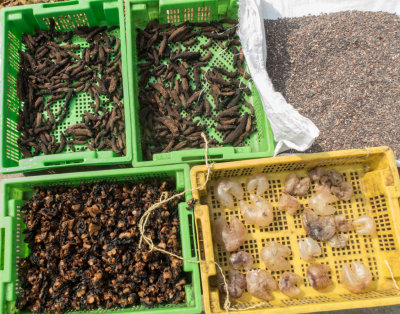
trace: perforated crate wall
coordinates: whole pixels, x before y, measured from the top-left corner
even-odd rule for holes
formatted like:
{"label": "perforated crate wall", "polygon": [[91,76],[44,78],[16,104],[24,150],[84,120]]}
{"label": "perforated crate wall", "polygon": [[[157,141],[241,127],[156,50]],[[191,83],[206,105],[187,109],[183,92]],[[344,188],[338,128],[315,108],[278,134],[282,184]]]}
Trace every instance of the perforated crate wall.
{"label": "perforated crate wall", "polygon": [[[291,270],[301,276],[303,280],[299,287],[302,291],[298,298],[292,299],[277,291],[272,292],[273,300],[265,303],[246,292],[240,299],[230,299],[234,308],[241,309],[259,304],[260,308],[250,309],[248,313],[261,313],[263,308],[269,308],[272,313],[292,313],[345,308],[351,308],[400,303],[400,297],[393,283],[387,267],[384,261],[388,261],[397,280],[400,275],[400,263],[398,259],[400,252],[400,233],[396,226],[400,224],[399,207],[400,183],[392,152],[387,147],[367,150],[356,150],[282,157],[266,159],[216,164],[206,189],[194,193],[194,197],[200,201],[195,210],[200,255],[207,259],[215,259],[227,275],[230,253],[223,252],[221,248],[212,241],[211,233],[213,221],[222,214],[228,222],[233,215],[243,222],[247,231],[246,240],[239,250],[243,250],[252,254],[254,261],[254,268],[266,268],[259,256],[260,250],[271,240],[290,247],[292,253],[288,259],[291,264]],[[362,236],[353,231],[348,233],[350,239],[347,246],[343,249],[332,248],[328,243],[319,241],[323,254],[312,261],[329,265],[330,269],[329,276],[334,282],[333,286],[322,292],[315,291],[309,284],[306,273],[310,263],[301,259],[298,250],[298,241],[304,239],[306,235],[302,224],[301,213],[307,206],[311,196],[315,194],[313,182],[309,195],[296,198],[300,201],[301,209],[293,216],[277,210],[277,204],[283,188],[285,179],[293,170],[300,176],[307,176],[307,171],[317,166],[322,166],[326,169],[334,169],[343,174],[346,181],[353,185],[353,195],[349,201],[339,201],[334,204],[337,214],[342,214],[349,220],[354,220],[363,215],[371,215],[377,224],[377,233],[373,236]],[[249,175],[262,172],[267,175],[270,186],[264,196],[274,207],[274,222],[266,228],[245,223],[237,203],[233,209],[223,209],[215,197],[214,190],[218,179],[223,177],[234,178],[240,182],[245,192],[244,200],[249,200],[249,195],[246,189],[246,180]],[[340,281],[340,271],[343,265],[354,261],[360,261],[370,269],[373,279],[372,287],[364,293],[352,294],[344,288]],[[203,287],[206,312],[222,314],[225,295],[219,292],[216,285],[217,276],[214,268],[201,266]],[[193,188],[204,183],[206,170],[202,165],[192,168],[191,177]],[[282,271],[271,271],[272,276],[278,281]]]}

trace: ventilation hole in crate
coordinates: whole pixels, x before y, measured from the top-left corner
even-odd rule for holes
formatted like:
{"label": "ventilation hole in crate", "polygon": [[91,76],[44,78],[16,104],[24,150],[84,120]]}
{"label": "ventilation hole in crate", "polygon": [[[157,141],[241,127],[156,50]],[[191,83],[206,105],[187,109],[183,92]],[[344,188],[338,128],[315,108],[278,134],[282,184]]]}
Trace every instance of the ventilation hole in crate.
{"label": "ventilation hole in crate", "polygon": [[[248,239],[250,240],[246,240],[242,246],[237,250],[239,251],[243,251],[247,252],[251,254],[253,258],[253,262],[254,264],[253,268],[260,263],[259,257],[259,253],[257,244],[256,240],[254,240]],[[233,254],[234,252],[230,253]]]}
{"label": "ventilation hole in crate", "polygon": [[373,243],[372,238],[367,236],[368,237],[363,237],[361,238],[363,242],[364,250],[365,248],[365,253],[370,254],[375,254],[374,246]]}
{"label": "ventilation hole in crate", "polygon": [[219,170],[215,170],[217,171],[213,171],[211,174],[211,178],[212,180],[216,180],[222,177],[222,176],[224,172],[225,171]]}
{"label": "ventilation hole in crate", "polygon": [[268,173],[275,172],[273,173],[288,171],[292,171],[304,169],[306,165],[306,163],[300,163],[290,163],[274,165],[269,165],[265,166],[262,172],[264,173]]}
{"label": "ventilation hole in crate", "polygon": [[19,69],[20,60],[20,56],[18,52],[20,46],[18,38],[10,31],[8,31],[8,62],[11,67],[17,72]]}
{"label": "ventilation hole in crate", "polygon": [[285,305],[286,306],[298,305],[303,304],[300,301],[300,299],[284,299],[280,301],[282,302],[281,303]]}
{"label": "ventilation hole in crate", "polygon": [[380,232],[391,231],[390,221],[391,221],[387,208],[385,196],[384,195],[380,195],[369,199],[373,215],[373,217],[376,223],[378,233]]}
{"label": "ventilation hole in crate", "polygon": [[232,216],[236,216],[237,218],[243,222],[243,219],[242,221],[241,216],[238,210],[228,210],[224,212],[227,223],[228,222],[229,222]]}
{"label": "ventilation hole in crate", "polygon": [[322,303],[326,302],[330,302],[334,301],[334,300],[328,297],[322,296],[317,296],[313,297],[307,297],[296,299],[285,299],[280,301],[287,306],[293,305],[310,304]]}
{"label": "ventilation hole in crate", "polygon": [[332,255],[335,257],[343,256],[356,255],[362,254],[363,251],[364,253],[364,247],[365,245],[363,239],[357,234],[353,232],[351,233],[345,233],[349,236],[349,240],[347,246],[344,248],[333,248],[332,246]]}
{"label": "ventilation hole in crate", "polygon": [[223,172],[223,176],[226,177],[235,177],[239,175],[240,171],[240,169],[229,169],[231,170],[226,170]]}
{"label": "ventilation hole in crate", "polygon": [[6,132],[7,141],[7,145],[8,144],[15,147],[16,149],[18,146],[17,142],[18,138],[15,133],[11,133],[8,129]]}
{"label": "ventilation hole in crate", "polygon": [[375,291],[378,293],[385,296],[397,296],[399,295],[399,291],[396,289],[392,289],[390,290],[385,290]]}
{"label": "ventilation hole in crate", "polygon": [[376,223],[377,229],[378,232],[391,231],[392,229],[390,224],[391,218],[390,220],[389,214],[385,213],[387,214],[383,214],[375,216],[374,219]]}
{"label": "ventilation hole in crate", "polygon": [[186,21],[193,21],[193,8],[185,8],[184,11],[184,15],[183,22]]}
{"label": "ventilation hole in crate", "polygon": [[240,145],[237,147],[250,146],[251,144],[251,142],[249,138],[245,138],[247,139],[244,139]]}
{"label": "ventilation hole in crate", "polygon": [[241,175],[244,176],[248,176],[252,175],[254,168],[243,168],[241,171]]}
{"label": "ventilation hole in crate", "polygon": [[9,118],[7,116],[6,121],[6,127],[9,132],[7,136],[7,142],[16,146],[17,146],[18,133],[17,128],[17,123]]}
{"label": "ventilation hole in crate", "polygon": [[350,300],[358,300],[369,299],[378,298],[382,296],[378,293],[374,291],[370,291],[372,292],[368,292],[356,294],[339,294],[339,296],[345,299]]}
{"label": "ventilation hole in crate", "polygon": [[217,209],[221,207],[220,203],[219,203],[215,197],[214,192],[214,186],[210,186],[210,188],[207,194],[210,195],[211,204],[213,209]]}
{"label": "ventilation hole in crate", "polygon": [[351,183],[353,187],[353,195],[356,195],[361,194],[360,180],[359,176],[357,172],[350,172],[344,176],[346,176],[346,181]]}
{"label": "ventilation hole in crate", "polygon": [[372,211],[373,217],[376,223],[378,240],[380,249],[384,251],[390,251],[396,249],[396,243],[392,234],[391,219],[389,212],[387,209],[387,204],[386,199],[384,195],[381,195],[370,198],[369,200]]}
{"label": "ventilation hole in crate", "polygon": [[385,211],[387,210],[386,205],[386,200],[384,195],[380,195],[378,196],[372,197],[369,199],[373,212],[380,212]]}
{"label": "ventilation hole in crate", "polygon": [[217,245],[216,246],[216,254],[217,258],[216,261],[221,267],[224,271],[226,271],[228,267],[229,261],[229,257],[228,253],[222,250],[221,246]]}
{"label": "ventilation hole in crate", "polygon": [[9,118],[7,118],[6,121],[6,158],[18,162],[20,157],[20,155],[17,143],[18,135],[17,128],[17,124]]}
{"label": "ventilation hole in crate", "polygon": [[173,9],[171,10],[166,10],[167,18],[167,22],[170,23],[180,23],[180,9]]}
{"label": "ventilation hole in crate", "polygon": [[286,217],[286,213],[282,211],[275,211],[274,209],[273,215],[274,213],[274,218],[272,224],[267,227],[260,227],[260,232],[271,232],[275,231],[288,230],[288,226]]}
{"label": "ventilation hole in crate", "polygon": [[197,20],[200,21],[209,21],[211,18],[211,7],[207,6],[209,7],[205,6],[207,7],[198,7],[197,10]]}
{"label": "ventilation hole in crate", "polygon": [[200,220],[198,220],[197,227],[198,233],[199,251],[199,255],[201,260],[203,260],[205,259],[204,242],[204,238],[203,233],[202,226],[200,222]]}
{"label": "ventilation hole in crate", "polygon": [[379,276],[377,262],[375,256],[372,256],[367,258],[368,262],[368,266],[371,272],[372,276],[372,280],[375,281],[379,280]]}
{"label": "ventilation hole in crate", "polygon": [[337,210],[336,214],[339,215],[344,215],[347,220],[353,220],[365,214],[366,210],[362,199],[357,198],[351,200],[353,201],[349,202],[338,202],[336,206]]}
{"label": "ventilation hole in crate", "polygon": [[7,106],[9,110],[17,114],[20,107],[20,103],[21,103],[17,95],[16,84],[17,86],[17,79],[9,73],[8,72],[7,79],[7,98],[6,96],[7,102]]}
{"label": "ventilation hole in crate", "polygon": [[[90,24],[85,13],[81,13],[77,14],[73,14],[71,15],[59,16],[53,17],[53,18],[55,22],[55,29],[59,31],[69,31],[81,26],[90,26]],[[49,27],[50,23],[48,18],[43,18],[43,22]]]}
{"label": "ventilation hole in crate", "polygon": [[300,204],[300,208],[293,217],[294,223],[296,229],[304,229],[302,222],[302,216],[301,214],[304,210],[305,209],[305,205],[304,204]]}
{"label": "ventilation hole in crate", "polygon": [[391,234],[378,234],[378,238],[380,250],[385,251],[389,251],[396,250],[396,244],[394,238],[395,237]]}
{"label": "ventilation hole in crate", "polygon": [[269,188],[268,189],[265,193],[264,196],[268,201],[277,203],[281,194],[281,192],[283,188],[280,180],[279,179],[273,180],[269,179],[271,180],[268,180],[269,184]]}
{"label": "ventilation hole in crate", "polygon": [[[260,303],[247,302],[235,304],[231,306],[232,309],[236,309],[243,310],[247,308],[252,306],[257,305],[256,309],[262,309],[275,307],[271,303],[267,301],[263,301],[259,306],[258,304]],[[233,298],[231,301],[235,302],[235,300]]]}

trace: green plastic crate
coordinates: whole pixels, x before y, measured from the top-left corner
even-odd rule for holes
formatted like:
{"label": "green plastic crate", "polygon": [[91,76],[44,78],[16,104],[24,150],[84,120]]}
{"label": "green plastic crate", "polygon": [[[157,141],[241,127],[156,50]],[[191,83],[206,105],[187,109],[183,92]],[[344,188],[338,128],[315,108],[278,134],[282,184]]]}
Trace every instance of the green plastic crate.
{"label": "green plastic crate", "polygon": [[[176,191],[190,190],[189,165],[176,165],[174,166],[161,166],[152,168],[132,169],[123,169],[55,175],[48,175],[6,180],[1,183],[0,188],[1,197],[0,210],[0,313],[15,313],[16,292],[20,289],[17,274],[17,264],[20,259],[29,255],[28,245],[24,241],[23,231],[25,227],[20,209],[26,201],[34,192],[33,187],[38,186],[53,186],[57,185],[74,186],[84,183],[93,183],[102,181],[121,182],[127,181],[131,182],[140,181],[146,178],[174,178],[176,183]],[[176,305],[172,304],[150,308],[139,306],[124,309],[102,310],[94,310],[89,313],[117,312],[126,313],[142,312],[149,313],[198,313],[202,311],[199,264],[184,261],[183,266],[184,271],[189,279],[185,287],[186,295],[186,303]],[[186,210],[187,204],[183,201],[179,206],[179,215],[182,250],[183,257],[190,260],[197,260],[196,242],[195,238],[193,210]],[[191,192],[186,192],[185,197],[186,201],[192,198]]]}
{"label": "green plastic crate", "polygon": [[[82,0],[78,1],[72,1],[21,6],[2,9],[0,13],[0,115],[1,126],[0,147],[0,172],[7,173],[28,172],[62,167],[122,164],[131,164],[132,158],[131,112],[129,108],[128,85],[128,74],[126,68],[126,58],[124,18],[123,3],[116,0]],[[71,30],[78,26],[107,26],[120,25],[119,30],[114,30],[114,35],[119,36],[121,43],[121,58],[123,66],[123,79],[126,143],[126,156],[119,156],[111,151],[95,151],[73,152],[67,147],[62,154],[44,155],[23,159],[17,144],[19,133],[17,129],[18,110],[23,106],[16,93],[16,83],[20,60],[18,50],[22,49],[21,38],[23,32],[33,33],[35,29],[48,29],[48,18],[54,18],[56,22],[56,29],[64,31]],[[71,103],[70,112],[62,124],[55,130],[54,135],[58,138],[61,132],[71,125],[81,121],[81,114],[86,110],[90,111],[91,98],[85,93],[80,92]],[[55,113],[63,103],[63,99],[51,107]],[[76,36],[72,39],[77,43],[81,43],[82,39]]]}
{"label": "green plastic crate", "polygon": [[[193,163],[204,162],[204,149],[191,149],[164,153],[154,154],[152,161],[144,161],[141,144],[141,130],[139,118],[140,107],[138,97],[139,92],[138,87],[138,59],[136,43],[137,28],[144,29],[151,20],[158,19],[161,24],[166,23],[180,24],[188,20],[193,22],[218,20],[224,18],[237,18],[238,10],[237,0],[188,0],[184,1],[174,0],[126,0],[126,36],[127,46],[130,99],[133,124],[132,134],[133,138],[133,166],[136,167],[182,163]],[[260,97],[252,81],[250,87],[252,91],[250,97],[244,97],[254,106],[257,125],[257,131],[246,141],[242,147],[233,147],[229,145],[209,149],[210,160],[217,161],[238,160],[273,156],[275,145],[271,128],[265,115]],[[221,49],[215,42],[211,48],[214,52],[214,56],[210,61],[215,65],[229,68],[231,66],[227,58],[217,56]],[[209,126],[214,123],[209,117],[203,121]],[[202,43],[201,39],[194,49],[190,48],[191,51],[197,51]],[[218,133],[212,130],[212,134]]]}

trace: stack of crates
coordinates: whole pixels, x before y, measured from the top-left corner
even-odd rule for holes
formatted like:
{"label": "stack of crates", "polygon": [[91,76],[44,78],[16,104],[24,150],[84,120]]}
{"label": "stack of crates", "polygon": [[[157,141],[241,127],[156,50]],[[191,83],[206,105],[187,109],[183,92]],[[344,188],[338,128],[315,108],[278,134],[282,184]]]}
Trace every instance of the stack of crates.
{"label": "stack of crates", "polygon": [[[254,107],[257,131],[239,147],[228,145],[208,149],[208,156],[211,162],[227,162],[213,165],[211,181],[206,188],[191,192],[191,188],[197,188],[204,183],[206,170],[205,166],[194,166],[205,162],[205,149],[192,149],[154,154],[151,160],[145,160],[142,151],[142,131],[139,119],[139,73],[136,37],[139,29],[144,29],[149,22],[157,18],[160,23],[180,24],[186,21],[203,22],[238,17],[238,0],[74,0],[9,8],[0,10],[0,122],[0,173],[70,172],[5,180],[0,185],[1,200],[0,209],[0,313],[15,313],[17,295],[21,288],[18,273],[19,261],[29,255],[29,249],[24,240],[24,225],[21,209],[25,202],[33,195],[35,187],[70,186],[104,181],[113,182],[140,182],[149,178],[174,179],[177,191],[185,191],[185,201],[195,198],[199,201],[192,210],[183,201],[178,207],[184,271],[187,282],[185,287],[186,301],[180,304],[159,305],[150,309],[143,306],[112,310],[113,312],[190,313],[223,313],[224,296],[215,285],[217,273],[213,263],[198,263],[199,259],[219,262],[225,272],[228,268],[227,255],[216,246],[211,237],[211,222],[220,215],[241,217],[238,210],[227,212],[218,205],[212,191],[216,180],[221,177],[238,177],[241,181],[245,176],[260,172],[267,174],[274,190],[267,196],[274,206],[282,189],[284,175],[291,171],[305,172],[315,166],[324,166],[341,171],[357,191],[351,200],[342,204],[341,211],[351,220],[369,209],[378,223],[378,234],[369,241],[358,242],[341,254],[325,246],[323,259],[335,265],[330,277],[337,283],[338,279],[338,268],[345,262],[361,258],[373,270],[374,290],[358,295],[349,294],[338,285],[331,291],[320,294],[305,286],[305,295],[297,299],[289,299],[281,294],[272,301],[263,303],[247,294],[231,303],[233,311],[241,311],[245,308],[255,306],[248,313],[270,311],[276,313],[314,311],[336,309],[395,304],[400,302],[397,291],[391,286],[392,282],[384,261],[390,261],[395,278],[400,276],[398,259],[400,235],[398,228],[400,187],[392,152],[387,148],[372,149],[368,152],[361,150],[272,158],[275,144],[269,122],[265,116],[262,103],[254,84],[250,82],[251,93],[245,97]],[[126,148],[126,155],[120,156],[111,151],[92,151],[74,152],[69,149],[57,154],[23,158],[17,143],[20,134],[16,127],[22,104],[17,95],[17,78],[20,65],[19,50],[24,50],[21,39],[23,33],[33,33],[35,29],[49,29],[49,19],[55,20],[57,30],[69,31],[79,26],[120,26],[114,33],[121,41],[121,52]],[[257,264],[259,260],[256,253],[266,240],[277,240],[289,246],[295,246],[297,240],[303,237],[299,218],[281,218],[263,231],[253,228],[243,248],[253,254]],[[90,99],[84,95],[78,94],[71,103],[71,112],[53,134],[57,137],[69,126],[79,122],[83,111],[90,110]],[[292,262],[295,271],[305,277],[305,264],[295,255]],[[231,70],[232,65],[228,58],[216,57],[212,64]],[[211,123],[204,118],[209,134],[216,134]],[[193,47],[193,51],[200,51],[201,41]],[[60,101],[53,108],[58,109],[64,102]],[[217,56],[219,47],[215,44],[214,51]],[[107,311],[93,309],[93,313]]]}

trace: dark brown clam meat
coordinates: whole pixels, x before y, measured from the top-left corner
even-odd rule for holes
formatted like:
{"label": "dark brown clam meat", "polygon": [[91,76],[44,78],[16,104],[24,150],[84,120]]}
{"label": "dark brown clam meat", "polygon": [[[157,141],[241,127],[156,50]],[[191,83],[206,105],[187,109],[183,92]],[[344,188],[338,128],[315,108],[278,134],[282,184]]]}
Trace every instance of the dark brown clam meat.
{"label": "dark brown clam meat", "polygon": [[[25,204],[22,209],[24,222],[26,226],[24,234],[30,250],[29,256],[21,260],[19,267],[19,278],[22,289],[18,295],[17,308],[34,312],[61,312],[71,309],[77,310],[108,309],[118,307],[126,307],[143,304],[147,306],[168,303],[176,304],[185,301],[185,280],[181,260],[154,250],[150,252],[147,243],[140,250],[138,246],[140,236],[138,223],[146,208],[159,201],[162,193],[167,191],[170,196],[175,194],[173,181],[166,181],[159,183],[154,180],[147,180],[142,183],[127,183],[123,184],[109,183],[86,184],[75,187],[60,187],[36,188],[36,192]],[[145,234],[150,237],[154,245],[181,256],[180,233],[177,208],[181,198],[176,198],[161,207],[150,215]]]}

